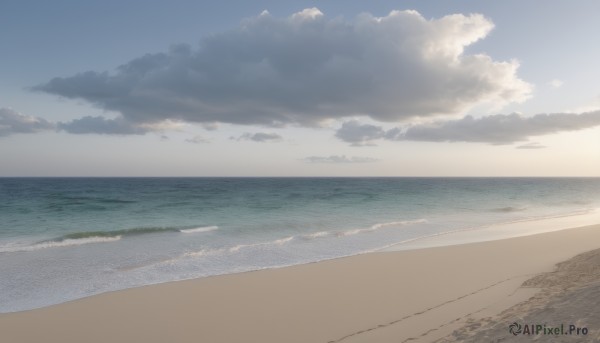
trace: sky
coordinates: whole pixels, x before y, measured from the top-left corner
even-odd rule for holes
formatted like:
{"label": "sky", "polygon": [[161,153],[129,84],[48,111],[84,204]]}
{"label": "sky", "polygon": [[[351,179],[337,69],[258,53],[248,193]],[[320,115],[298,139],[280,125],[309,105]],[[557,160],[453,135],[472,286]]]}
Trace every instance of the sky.
{"label": "sky", "polygon": [[51,1],[5,0],[0,5],[0,176],[600,176],[600,67],[600,48],[595,39],[600,32],[599,1],[421,1],[227,1]]}

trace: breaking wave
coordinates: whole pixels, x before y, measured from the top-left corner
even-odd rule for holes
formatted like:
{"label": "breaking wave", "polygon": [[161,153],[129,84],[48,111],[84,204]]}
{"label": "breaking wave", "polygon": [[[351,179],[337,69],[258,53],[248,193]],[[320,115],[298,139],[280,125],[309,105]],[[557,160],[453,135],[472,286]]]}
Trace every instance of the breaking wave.
{"label": "breaking wave", "polygon": [[336,233],[337,236],[345,236],[354,235],[362,233],[371,232],[376,231],[380,229],[392,226],[403,226],[417,224],[421,223],[425,223],[428,221],[425,219],[416,219],[418,220],[399,221],[383,223],[378,223],[371,226],[367,228],[359,229],[354,229]]}
{"label": "breaking wave", "polygon": [[168,232],[185,233],[197,233],[213,231],[218,229],[218,226],[204,226],[202,227],[185,228],[167,227],[153,227],[137,228],[108,231],[86,231],[71,233],[52,239],[34,243],[29,245],[11,244],[0,245],[0,253],[34,251],[42,249],[73,246],[85,244],[114,242],[120,240],[124,237]]}
{"label": "breaking wave", "polygon": [[208,226],[204,227],[200,227],[188,229],[180,229],[179,232],[184,233],[197,233],[213,231],[218,229],[218,226]]}
{"label": "breaking wave", "polygon": [[120,240],[122,236],[118,236],[106,237],[100,237],[94,236],[82,238],[66,239],[58,241],[48,241],[37,243],[32,245],[24,246],[8,246],[0,247],[0,252],[18,252],[33,251],[42,249],[73,246],[96,243],[105,243],[112,242]]}

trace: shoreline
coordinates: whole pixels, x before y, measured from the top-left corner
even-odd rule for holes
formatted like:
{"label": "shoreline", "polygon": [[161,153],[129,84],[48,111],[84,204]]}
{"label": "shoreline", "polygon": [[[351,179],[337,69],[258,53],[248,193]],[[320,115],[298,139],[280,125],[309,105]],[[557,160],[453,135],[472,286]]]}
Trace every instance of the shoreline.
{"label": "shoreline", "polygon": [[423,236],[390,245],[379,250],[380,251],[397,251],[410,250],[457,245],[486,242],[514,238],[567,230],[594,225],[600,222],[600,208],[582,210],[577,213],[569,213],[528,218],[505,222],[493,223],[486,225],[459,229],[432,234],[428,236]]}
{"label": "shoreline", "polygon": [[553,270],[555,264],[587,251],[600,247],[600,225],[589,226],[492,241],[398,251],[376,252],[306,264],[158,284],[106,293],[33,310],[0,314],[0,330],[9,341],[21,342],[132,341],[159,342],[168,340],[182,342],[208,341],[213,342],[375,342],[389,340],[427,342],[444,337],[467,321],[497,314],[535,294],[536,289],[521,289],[520,285],[535,275]]}

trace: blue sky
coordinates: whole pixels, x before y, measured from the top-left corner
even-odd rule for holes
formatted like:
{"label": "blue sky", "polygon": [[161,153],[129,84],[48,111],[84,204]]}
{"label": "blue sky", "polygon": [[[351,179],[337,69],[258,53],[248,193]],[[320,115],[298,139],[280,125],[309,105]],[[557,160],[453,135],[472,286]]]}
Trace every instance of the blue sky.
{"label": "blue sky", "polygon": [[80,175],[209,176],[414,175],[490,175],[597,175],[600,168],[600,68],[596,67],[600,52],[594,38],[600,30],[597,1],[460,1],[444,2],[422,1],[238,1],[234,2],[160,1],[4,1],[0,7],[0,152],[0,176]]}

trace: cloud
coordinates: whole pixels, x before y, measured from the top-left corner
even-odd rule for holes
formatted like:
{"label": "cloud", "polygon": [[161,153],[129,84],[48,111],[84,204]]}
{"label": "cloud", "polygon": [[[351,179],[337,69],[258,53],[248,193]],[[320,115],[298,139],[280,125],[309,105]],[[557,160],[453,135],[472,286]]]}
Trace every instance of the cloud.
{"label": "cloud", "polygon": [[344,141],[352,143],[353,146],[358,146],[375,145],[371,142],[376,139],[383,138],[387,132],[382,127],[373,125],[363,124],[356,120],[352,120],[343,123],[341,128],[336,133],[336,137]]}
{"label": "cloud", "polygon": [[516,149],[542,149],[547,147],[535,142],[531,142],[533,143],[528,143],[521,145],[517,146]]}
{"label": "cloud", "polygon": [[378,161],[378,159],[366,157],[347,157],[344,155],[332,155],[330,156],[311,156],[304,159],[304,161],[311,163],[334,163],[338,164],[355,163],[367,163],[374,162]]}
{"label": "cloud", "polygon": [[231,137],[231,139],[234,139],[238,141],[247,140],[245,141],[251,140],[249,141],[259,142],[278,141],[282,140],[282,138],[279,134],[273,133],[264,133],[261,132],[257,133],[245,133],[241,135],[241,136],[237,138]]}
{"label": "cloud", "polygon": [[563,81],[562,81],[558,79],[552,79],[548,84],[554,88],[559,88],[563,85]]}
{"label": "cloud", "polygon": [[219,124],[214,122],[210,123],[203,123],[202,126],[205,130],[210,131],[214,131],[218,129],[219,128]]}
{"label": "cloud", "polygon": [[430,125],[422,125],[409,127],[405,132],[397,137],[399,139],[421,141],[452,141],[475,142],[485,142],[493,144],[508,144],[520,141],[526,141],[531,136],[537,136],[565,131],[572,131],[584,129],[600,125],[600,111],[577,114],[562,113],[546,114],[538,114],[531,117],[525,117],[515,113],[507,115],[500,114],[478,118],[467,116],[462,119]]}
{"label": "cloud", "polygon": [[34,133],[42,131],[51,130],[55,130],[55,124],[52,123],[42,118],[25,115],[8,108],[0,108],[0,137],[18,133]]}
{"label": "cloud", "polygon": [[190,139],[186,139],[185,141],[190,143],[201,144],[206,143],[210,143],[210,140],[207,139],[201,136],[198,135]]}
{"label": "cloud", "polygon": [[285,18],[273,17],[266,11],[255,17],[243,20],[238,27],[202,38],[199,48],[182,45],[173,46],[168,52],[143,55],[120,66],[113,72],[85,71],[72,76],[54,78],[32,89],[72,99],[81,99],[102,109],[119,112],[123,117],[116,122],[85,118],[64,128],[74,130],[79,126],[87,127],[88,132],[96,132],[85,125],[93,122],[103,128],[99,133],[115,130],[123,134],[141,132],[136,125],[153,123],[165,120],[202,123],[225,123],[276,126],[292,124],[309,126],[316,125],[325,120],[366,114],[376,121],[395,122],[418,116],[427,117],[443,114],[455,114],[482,103],[500,104],[526,100],[533,87],[517,77],[517,61],[495,61],[486,54],[465,54],[465,48],[486,37],[495,25],[481,14],[456,14],[428,20],[416,11],[393,11],[383,18],[364,13],[351,20],[340,18],[329,19],[317,8],[309,8]]}
{"label": "cloud", "polygon": [[109,119],[99,116],[94,117],[90,116],[86,116],[69,122],[60,122],[57,124],[57,128],[73,134],[88,134],[92,133],[97,134],[127,135],[134,134],[143,134],[151,130],[141,126],[133,124],[121,117],[117,117],[116,119]]}
{"label": "cloud", "polygon": [[[528,140],[532,136],[537,136],[567,131],[573,131],[600,126],[600,110],[578,114],[566,113],[538,114],[530,117],[526,117],[515,113],[506,115],[500,114],[476,118],[469,116],[456,120],[440,121],[429,124],[421,124],[400,128],[393,128],[386,131],[383,127],[368,125],[362,125],[356,122],[345,122],[336,134],[337,137],[353,145],[359,144],[372,144],[374,140],[381,139],[398,141],[403,140],[437,142],[480,142],[498,145],[507,144]],[[362,132],[362,135],[353,135],[347,134],[349,126],[352,132]]]}

